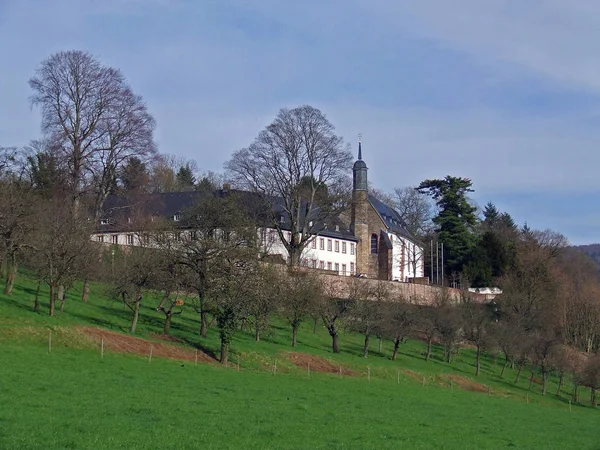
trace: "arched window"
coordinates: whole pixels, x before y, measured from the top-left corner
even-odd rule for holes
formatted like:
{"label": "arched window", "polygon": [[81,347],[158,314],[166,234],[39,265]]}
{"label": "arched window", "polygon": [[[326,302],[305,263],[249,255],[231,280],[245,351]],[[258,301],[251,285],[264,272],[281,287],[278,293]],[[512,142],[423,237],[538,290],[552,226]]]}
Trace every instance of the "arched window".
{"label": "arched window", "polygon": [[373,254],[377,254],[378,252],[378,239],[377,234],[372,234],[371,239],[371,253]]}

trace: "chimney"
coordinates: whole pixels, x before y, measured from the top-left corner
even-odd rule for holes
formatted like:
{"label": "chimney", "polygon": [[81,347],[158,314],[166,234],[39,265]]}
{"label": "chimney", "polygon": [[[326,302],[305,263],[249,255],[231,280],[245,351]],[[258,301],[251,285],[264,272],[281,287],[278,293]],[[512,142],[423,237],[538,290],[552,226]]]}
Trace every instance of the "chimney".
{"label": "chimney", "polygon": [[223,186],[223,190],[224,192],[228,192],[231,188],[231,185],[228,183],[224,183]]}

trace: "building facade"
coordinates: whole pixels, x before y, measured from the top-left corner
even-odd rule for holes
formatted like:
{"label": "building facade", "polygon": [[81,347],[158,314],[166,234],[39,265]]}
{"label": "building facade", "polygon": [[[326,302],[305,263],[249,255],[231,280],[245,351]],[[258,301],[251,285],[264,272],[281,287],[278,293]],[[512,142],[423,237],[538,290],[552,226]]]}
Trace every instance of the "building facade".
{"label": "building facade", "polygon": [[[362,146],[359,141],[358,159],[353,166],[353,187],[349,218],[349,224],[337,216],[329,224],[324,224],[309,238],[308,243],[301,255],[301,264],[306,267],[328,271],[334,274],[407,282],[423,276],[423,247],[406,229],[403,219],[395,210],[368,193],[367,166],[362,159]],[[143,223],[158,217],[162,220],[179,221],[184,211],[194,205],[205,193],[189,191],[183,192],[148,194],[132,202],[122,197],[110,196],[105,203],[103,214],[92,239],[109,245],[132,246],[144,245]],[[256,226],[263,253],[279,258],[283,262],[290,258],[279,231],[288,242],[291,235],[291,227],[286,222],[285,216],[281,215],[279,230],[266,224]],[[225,187],[214,194],[218,196],[227,195],[230,186]],[[184,238],[189,231],[181,230]]]}

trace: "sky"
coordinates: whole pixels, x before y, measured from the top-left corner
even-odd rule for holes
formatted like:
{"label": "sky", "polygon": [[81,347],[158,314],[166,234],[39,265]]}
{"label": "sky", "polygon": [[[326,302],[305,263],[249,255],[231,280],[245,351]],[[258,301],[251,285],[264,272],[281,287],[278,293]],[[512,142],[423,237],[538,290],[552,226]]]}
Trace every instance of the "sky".
{"label": "sky", "polygon": [[160,152],[195,159],[201,171],[220,171],[233,152],[249,145],[259,132],[273,120],[280,108],[309,104],[322,110],[356,153],[359,132],[372,184],[383,191],[419,184],[422,180],[450,175],[471,178],[474,187],[473,200],[483,207],[488,201],[534,229],[550,229],[563,233],[573,245],[600,242],[600,55],[596,47],[600,39],[600,3],[595,0],[482,0],[306,0],[299,2],[269,0],[0,0],[0,146],[22,146],[40,136],[40,112],[30,107],[28,82],[41,62],[56,51],[76,49],[88,51],[105,64],[120,69],[136,93],[142,96],[157,121],[156,139]]}

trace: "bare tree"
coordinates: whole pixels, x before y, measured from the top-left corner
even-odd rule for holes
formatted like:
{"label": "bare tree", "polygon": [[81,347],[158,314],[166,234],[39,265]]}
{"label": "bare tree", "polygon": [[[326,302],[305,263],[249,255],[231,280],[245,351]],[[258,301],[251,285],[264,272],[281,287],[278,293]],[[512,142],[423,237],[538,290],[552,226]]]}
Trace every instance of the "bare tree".
{"label": "bare tree", "polygon": [[284,276],[281,309],[280,313],[289,323],[292,328],[292,347],[296,347],[298,339],[298,331],[302,323],[313,313],[317,310],[318,305],[322,302],[323,288],[318,277],[314,273],[306,271],[291,271]]}
{"label": "bare tree", "polygon": [[155,124],[141,98],[132,92],[121,73],[116,69],[104,66],[88,53],[80,51],[61,51],[43,61],[29,83],[33,91],[31,102],[33,106],[40,106],[42,113],[42,129],[47,139],[53,143],[52,147],[66,163],[68,170],[68,181],[73,201],[77,204],[92,187],[95,217],[98,218],[103,203],[115,182],[118,170],[131,157],[145,158],[154,153],[153,131]]}
{"label": "bare tree", "polygon": [[3,253],[1,262],[7,263],[4,294],[12,295],[14,283],[17,275],[18,261],[24,250],[32,245],[32,235],[36,222],[36,209],[37,199],[34,193],[22,183],[11,180],[0,181],[0,247]]}
{"label": "bare tree", "polygon": [[[229,175],[239,186],[260,194],[271,212],[271,226],[277,229],[279,236],[289,255],[289,264],[293,266],[299,265],[302,253],[313,235],[323,229],[324,223],[336,216],[346,207],[350,185],[348,175],[352,157],[343,144],[343,139],[335,134],[333,126],[321,111],[310,106],[303,106],[292,109],[281,109],[274,122],[261,132],[249,147],[236,152],[225,165]],[[291,230],[291,237],[287,237],[283,230]]]}
{"label": "bare tree", "polygon": [[414,236],[425,236],[431,233],[433,229],[432,219],[435,214],[435,206],[430,197],[425,194],[420,192],[413,187],[395,188],[392,198],[393,205],[403,219],[407,230]]}
{"label": "bare tree", "polygon": [[45,281],[50,286],[50,315],[54,316],[59,285],[69,285],[74,279],[87,277],[87,269],[96,262],[100,263],[100,248],[90,240],[92,229],[92,222],[75,214],[72,206],[62,198],[56,198],[39,202],[36,217],[36,226],[31,239],[34,244],[33,248],[28,252],[28,265],[36,270],[39,278]]}
{"label": "bare tree", "polygon": [[463,327],[463,332],[466,340],[472,343],[476,348],[476,376],[480,374],[481,358],[482,353],[491,342],[490,335],[490,313],[487,306],[475,301],[468,293],[461,294],[461,307]]}
{"label": "bare tree", "polygon": [[396,360],[398,356],[400,345],[414,332],[418,322],[417,308],[407,299],[401,295],[391,299],[391,302],[384,304],[383,331],[384,335],[392,339],[393,345],[393,349],[392,360]]}

